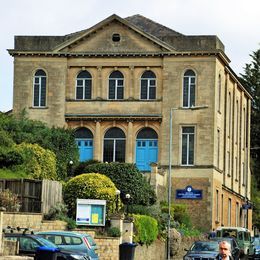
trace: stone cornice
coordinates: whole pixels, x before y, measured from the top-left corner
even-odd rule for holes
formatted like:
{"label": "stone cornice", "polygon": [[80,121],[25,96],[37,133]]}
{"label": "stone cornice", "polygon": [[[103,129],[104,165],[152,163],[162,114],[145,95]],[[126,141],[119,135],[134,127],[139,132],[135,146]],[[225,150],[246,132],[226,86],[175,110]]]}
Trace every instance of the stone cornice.
{"label": "stone cornice", "polygon": [[162,120],[162,116],[160,115],[118,115],[114,114],[109,115],[109,114],[104,115],[92,114],[65,114],[65,120],[68,121],[112,121],[156,121],[161,122]]}

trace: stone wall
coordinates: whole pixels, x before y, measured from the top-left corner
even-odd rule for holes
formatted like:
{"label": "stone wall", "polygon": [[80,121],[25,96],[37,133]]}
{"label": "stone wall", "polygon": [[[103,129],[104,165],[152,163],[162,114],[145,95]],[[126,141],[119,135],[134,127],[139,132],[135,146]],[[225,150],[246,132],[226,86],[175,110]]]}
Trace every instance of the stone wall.
{"label": "stone wall", "polygon": [[98,253],[100,260],[118,260],[119,258],[119,238],[112,238],[108,237],[108,238],[103,237],[101,238],[95,237],[95,240],[98,246]]}
{"label": "stone wall", "polygon": [[142,260],[146,259],[153,260],[165,259],[166,257],[165,242],[160,240],[156,240],[153,244],[149,246],[143,245],[137,245],[137,247],[135,249],[135,260]]}
{"label": "stone wall", "polygon": [[43,218],[42,214],[36,213],[28,213],[14,212],[10,213],[6,212],[3,215],[3,228],[7,227],[8,226],[14,227],[29,228],[36,231],[45,230],[65,230],[67,225],[66,222],[62,221],[45,221],[41,219]]}

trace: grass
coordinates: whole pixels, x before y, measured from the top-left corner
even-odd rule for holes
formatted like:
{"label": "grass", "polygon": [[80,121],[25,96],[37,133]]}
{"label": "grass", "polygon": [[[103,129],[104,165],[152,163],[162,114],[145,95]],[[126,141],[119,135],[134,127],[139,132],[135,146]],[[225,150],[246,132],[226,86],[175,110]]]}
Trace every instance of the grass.
{"label": "grass", "polygon": [[0,168],[0,179],[12,179],[27,178],[28,176],[25,172],[21,171],[15,171],[7,169]]}

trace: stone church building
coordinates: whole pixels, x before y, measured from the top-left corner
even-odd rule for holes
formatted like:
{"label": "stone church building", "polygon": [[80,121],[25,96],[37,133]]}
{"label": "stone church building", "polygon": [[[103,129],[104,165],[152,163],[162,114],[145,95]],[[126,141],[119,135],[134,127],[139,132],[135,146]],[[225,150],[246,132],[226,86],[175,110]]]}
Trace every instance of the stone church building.
{"label": "stone church building", "polygon": [[187,204],[194,223],[197,227],[240,226],[252,228],[252,210],[248,209],[250,201],[250,187],[251,177],[249,164],[250,152],[250,115],[251,97],[242,85],[229,65],[230,61],[226,55],[223,44],[217,36],[188,36],[175,31],[140,15],[123,18],[113,15],[90,28],[63,36],[15,36],[14,49],[8,49],[9,53],[14,59],[14,83],[13,114],[26,109],[29,118],[43,121],[50,125],[74,128],[81,161],[92,159],[107,162],[122,162],[135,163],[140,170],[148,175],[151,171],[151,163],[156,163],[158,174],[168,175],[171,168],[172,202]]}

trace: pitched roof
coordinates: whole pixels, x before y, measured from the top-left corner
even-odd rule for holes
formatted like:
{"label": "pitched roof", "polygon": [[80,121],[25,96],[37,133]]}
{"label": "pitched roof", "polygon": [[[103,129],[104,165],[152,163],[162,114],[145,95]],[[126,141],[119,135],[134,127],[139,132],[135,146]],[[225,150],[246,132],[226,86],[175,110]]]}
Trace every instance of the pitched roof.
{"label": "pitched roof", "polygon": [[124,19],[126,20],[142,30],[143,31],[152,35],[160,39],[163,39],[163,37],[168,36],[184,36],[184,35],[167,27],[156,22],[141,15],[137,14],[137,15],[130,16]]}

